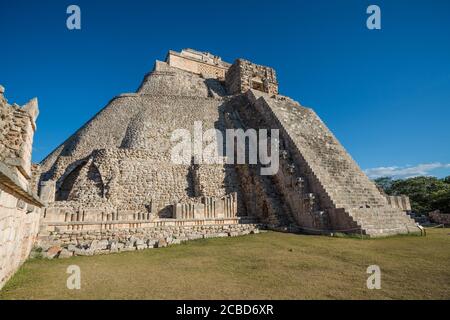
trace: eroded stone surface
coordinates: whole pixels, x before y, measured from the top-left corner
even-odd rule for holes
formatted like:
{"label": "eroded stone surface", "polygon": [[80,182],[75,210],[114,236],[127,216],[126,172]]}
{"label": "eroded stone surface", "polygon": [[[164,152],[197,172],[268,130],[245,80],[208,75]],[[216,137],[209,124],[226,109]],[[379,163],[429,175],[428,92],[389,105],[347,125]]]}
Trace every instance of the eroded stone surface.
{"label": "eroded stone surface", "polygon": [[[157,61],[153,71],[146,75],[137,92],[116,97],[101,111],[41,163],[41,183],[45,201],[52,202],[47,192],[55,185],[55,201],[46,207],[44,217],[48,232],[56,230],[84,230],[132,228],[134,223],[141,228],[153,227],[156,223],[167,228],[177,221],[184,226],[195,225],[196,219],[205,225],[217,223],[216,219],[222,219],[222,223],[241,223],[243,218],[262,222],[278,230],[320,232],[324,231],[361,232],[372,236],[401,233],[416,232],[415,224],[400,208],[391,206],[361,170],[315,113],[289,98],[278,94],[278,83],[273,69],[238,58],[232,66],[214,55],[187,49],[179,53],[170,51],[165,62]],[[194,135],[194,125],[200,121],[203,131],[214,128],[225,134],[225,129],[279,129],[281,133],[280,171],[272,176],[260,176],[261,165],[191,164],[173,164],[170,155],[174,144],[171,140],[172,131],[184,128]]]}
{"label": "eroded stone surface", "polygon": [[34,182],[36,167],[31,165],[31,153],[33,136],[36,128],[35,120],[38,114],[37,100],[33,99],[24,106],[10,105],[4,96],[5,89],[0,85],[0,289],[27,258],[35,241],[39,227],[40,209],[42,205],[35,194]]}
{"label": "eroded stone surface", "polygon": [[235,236],[239,236],[260,233],[259,229],[263,225],[251,224],[235,224],[231,225],[218,225],[183,227],[171,227],[128,229],[102,232],[98,231],[79,231],[53,232],[48,236],[40,238],[36,246],[44,252],[44,257],[49,259],[58,258],[66,258],[76,255],[84,256],[146,249],[161,248],[191,240]]}

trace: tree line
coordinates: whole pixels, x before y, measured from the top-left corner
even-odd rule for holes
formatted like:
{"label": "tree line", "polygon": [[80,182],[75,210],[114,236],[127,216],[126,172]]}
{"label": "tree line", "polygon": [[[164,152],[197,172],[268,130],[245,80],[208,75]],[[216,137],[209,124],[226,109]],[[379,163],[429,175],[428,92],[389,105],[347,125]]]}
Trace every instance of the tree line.
{"label": "tree line", "polygon": [[430,211],[439,210],[443,213],[450,213],[450,176],[440,179],[434,177],[422,176],[405,179],[394,179],[391,177],[381,177],[374,180],[374,182],[384,190],[387,195],[408,195],[410,200],[413,213],[428,214]]}

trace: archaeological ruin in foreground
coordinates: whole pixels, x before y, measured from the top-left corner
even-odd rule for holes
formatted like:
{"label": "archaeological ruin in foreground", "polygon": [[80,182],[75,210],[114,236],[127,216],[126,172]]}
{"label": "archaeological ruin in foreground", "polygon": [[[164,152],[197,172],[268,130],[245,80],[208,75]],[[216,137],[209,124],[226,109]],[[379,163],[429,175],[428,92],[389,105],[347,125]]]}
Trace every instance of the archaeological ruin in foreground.
{"label": "archaeological ruin in foreground", "polygon": [[[146,75],[136,93],[124,93],[114,98],[88,122],[37,165],[31,163],[31,148],[38,110],[36,98],[23,107],[8,104],[0,86],[0,190],[0,288],[28,256],[33,246],[41,247],[46,257],[66,257],[158,247],[198,238],[234,236],[257,232],[261,227],[289,232],[326,233],[338,232],[362,234],[372,237],[417,232],[418,228],[405,211],[410,210],[409,201],[406,197],[385,197],[362,171],[313,110],[302,106],[288,97],[279,94],[275,70],[240,59],[230,64],[211,54],[186,49],[179,52],[169,51],[165,61],[156,61],[154,69]],[[175,129],[193,130],[195,122],[202,122],[203,130],[214,129],[223,132],[228,129],[279,129],[279,170],[274,175],[260,175],[262,164],[195,163],[176,164],[170,159],[174,142],[171,136]]]}

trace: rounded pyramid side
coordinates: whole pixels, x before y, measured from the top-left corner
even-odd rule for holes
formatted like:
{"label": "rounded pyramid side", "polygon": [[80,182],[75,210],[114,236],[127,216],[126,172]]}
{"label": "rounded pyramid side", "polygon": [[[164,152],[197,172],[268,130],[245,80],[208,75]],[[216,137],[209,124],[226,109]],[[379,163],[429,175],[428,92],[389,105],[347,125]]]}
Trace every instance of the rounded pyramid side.
{"label": "rounded pyramid side", "polygon": [[49,179],[54,175],[55,165],[60,158],[65,158],[69,163],[71,159],[78,159],[86,157],[95,149],[99,149],[111,147],[119,147],[125,135],[129,121],[140,111],[141,105],[141,97],[136,94],[124,94],[113,99],[99,112],[52,152],[40,163],[43,181]]}

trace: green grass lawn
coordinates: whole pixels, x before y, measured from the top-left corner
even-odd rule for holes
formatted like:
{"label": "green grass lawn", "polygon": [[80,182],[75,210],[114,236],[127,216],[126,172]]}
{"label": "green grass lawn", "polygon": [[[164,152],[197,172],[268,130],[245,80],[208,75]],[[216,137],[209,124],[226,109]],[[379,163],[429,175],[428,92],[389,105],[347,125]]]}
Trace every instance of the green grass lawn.
{"label": "green grass lawn", "polygon": [[[450,299],[450,229],[434,229],[428,231],[427,237],[411,236],[402,236],[380,239],[335,238],[322,236],[297,235],[272,232],[233,238],[222,238],[192,241],[186,244],[157,249],[89,257],[75,257],[67,259],[51,260],[36,259],[27,261],[19,271],[7,284],[0,293],[0,299]],[[67,277],[66,270],[69,265],[78,265],[81,269],[81,290],[68,290],[66,286]],[[370,290],[366,288],[367,267],[374,264],[381,268],[381,290]]]}

